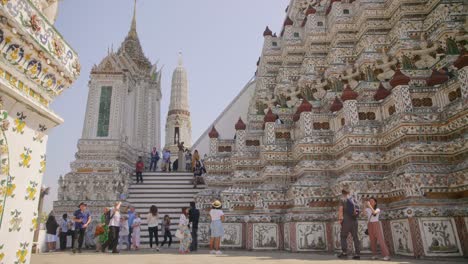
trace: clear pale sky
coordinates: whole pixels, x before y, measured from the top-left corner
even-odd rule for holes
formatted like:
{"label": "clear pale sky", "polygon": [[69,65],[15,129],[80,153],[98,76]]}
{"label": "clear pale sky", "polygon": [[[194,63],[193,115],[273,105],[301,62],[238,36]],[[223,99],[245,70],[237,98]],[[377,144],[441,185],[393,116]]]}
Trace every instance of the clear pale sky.
{"label": "clear pale sky", "polygon": [[[281,26],[289,0],[137,0],[137,31],[145,54],[152,63],[159,61],[159,66],[164,65],[162,80],[161,131],[161,139],[164,144],[164,130],[169,101],[172,71],[177,66],[177,55],[179,50],[183,51],[184,64],[188,72],[189,84],[189,102],[191,111],[193,143],[238,93],[255,72],[257,60],[261,52],[265,26],[269,25],[273,32],[281,30]],[[46,198],[44,210],[50,211],[52,207],[52,201],[57,199],[56,190],[58,177],[70,171],[70,165],[77,150],[77,141],[81,136],[88,91],[87,84],[91,67],[103,60],[112,44],[116,51],[129,31],[133,8],[133,0],[64,0],[60,2],[58,17],[55,26],[68,42],[78,53],[82,67],[79,79],[67,90],[53,102],[51,108],[66,121],[50,131],[47,149],[47,167],[43,184],[51,187],[51,194]]]}

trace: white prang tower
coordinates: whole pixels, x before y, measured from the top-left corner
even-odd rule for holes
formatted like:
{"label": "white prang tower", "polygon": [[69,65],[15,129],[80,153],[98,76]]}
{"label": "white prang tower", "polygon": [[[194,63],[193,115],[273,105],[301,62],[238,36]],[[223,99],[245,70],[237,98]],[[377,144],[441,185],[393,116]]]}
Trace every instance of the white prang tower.
{"label": "white prang tower", "polygon": [[177,156],[178,148],[177,146],[179,142],[184,142],[184,148],[191,148],[191,122],[188,99],[188,83],[186,70],[183,66],[182,54],[179,51],[178,65],[174,71],[172,76],[171,95],[169,109],[166,123],[165,144],[165,148],[171,151],[172,156]]}

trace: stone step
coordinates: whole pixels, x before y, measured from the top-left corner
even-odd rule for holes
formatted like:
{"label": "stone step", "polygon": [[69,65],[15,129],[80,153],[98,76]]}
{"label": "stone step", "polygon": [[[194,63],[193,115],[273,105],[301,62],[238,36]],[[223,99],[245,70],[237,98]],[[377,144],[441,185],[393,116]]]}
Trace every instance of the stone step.
{"label": "stone step", "polygon": [[193,198],[196,193],[195,192],[191,193],[161,193],[157,192],[141,193],[134,193],[132,192],[128,199],[139,198]]}
{"label": "stone step", "polygon": [[[142,183],[138,184],[132,184],[129,188],[129,190],[138,189],[193,189],[193,185],[191,184],[178,185],[168,184],[157,184],[145,183]],[[198,188],[204,188],[205,186],[203,185],[199,185]]]}
{"label": "stone step", "polygon": [[181,202],[176,202],[172,203],[168,202],[164,203],[154,202],[153,203],[146,201],[142,202],[133,202],[131,203],[133,207],[147,208],[147,210],[151,207],[149,206],[155,205],[159,208],[179,208],[180,210],[185,207],[189,207],[189,203],[187,202],[179,203]]}
{"label": "stone step", "polygon": [[[146,171],[142,173],[142,175],[159,176],[193,176],[193,173],[191,172],[160,172],[162,171],[152,172]],[[137,174],[132,174],[135,175]]]}
{"label": "stone step", "polygon": [[[193,185],[193,181],[192,179],[182,180],[167,180],[149,179],[143,178],[144,185],[149,184],[153,184],[164,185],[171,184],[179,186],[190,185],[194,186]],[[140,185],[140,183],[136,184],[135,182],[135,185]]]}
{"label": "stone step", "polygon": [[131,186],[129,189],[129,193],[132,194],[142,193],[161,194],[195,194],[199,192],[201,188],[194,189],[192,185],[192,188],[188,189],[179,189],[175,188],[171,189],[155,189],[135,188],[133,190]]}
{"label": "stone step", "polygon": [[176,198],[172,197],[164,198],[158,198],[156,199],[152,197],[151,198],[145,197],[141,198],[135,197],[131,197],[126,200],[132,204],[148,202],[149,201],[153,201],[160,204],[163,203],[189,203],[193,201],[193,198],[179,198],[181,197]]}
{"label": "stone step", "polygon": [[[143,175],[143,180],[149,180],[154,181],[152,180],[167,181],[180,181],[193,180],[193,176],[167,176],[169,177],[163,176],[153,176]],[[136,180],[136,176],[132,179]]]}

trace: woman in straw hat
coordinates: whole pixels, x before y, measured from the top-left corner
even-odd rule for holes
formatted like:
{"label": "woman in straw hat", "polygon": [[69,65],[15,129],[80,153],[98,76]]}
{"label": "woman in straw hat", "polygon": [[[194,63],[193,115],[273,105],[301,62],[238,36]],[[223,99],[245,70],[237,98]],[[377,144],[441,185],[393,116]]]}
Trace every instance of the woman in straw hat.
{"label": "woman in straw hat", "polygon": [[217,200],[212,203],[212,208],[210,211],[210,215],[211,223],[210,228],[211,232],[210,245],[210,254],[215,254],[219,255],[223,253],[220,250],[220,246],[221,238],[223,237],[224,233],[224,229],[222,223],[225,219],[223,211],[221,209],[222,205],[220,201]]}

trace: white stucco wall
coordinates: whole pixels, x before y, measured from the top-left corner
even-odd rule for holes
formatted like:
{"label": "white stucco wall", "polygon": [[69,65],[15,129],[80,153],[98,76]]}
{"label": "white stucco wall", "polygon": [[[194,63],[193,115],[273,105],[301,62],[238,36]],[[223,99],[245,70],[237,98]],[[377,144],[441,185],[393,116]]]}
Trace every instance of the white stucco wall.
{"label": "white stucco wall", "polygon": [[197,149],[202,156],[209,153],[209,139],[208,134],[212,127],[214,125],[219,133],[221,139],[230,139],[234,138],[235,132],[235,124],[240,116],[246,122],[249,105],[249,100],[253,97],[255,89],[255,80],[251,79],[244,87],[240,92],[233,100],[224,110],[217,118],[214,122],[209,125],[206,130],[195,142],[192,147],[192,151],[193,150]]}

